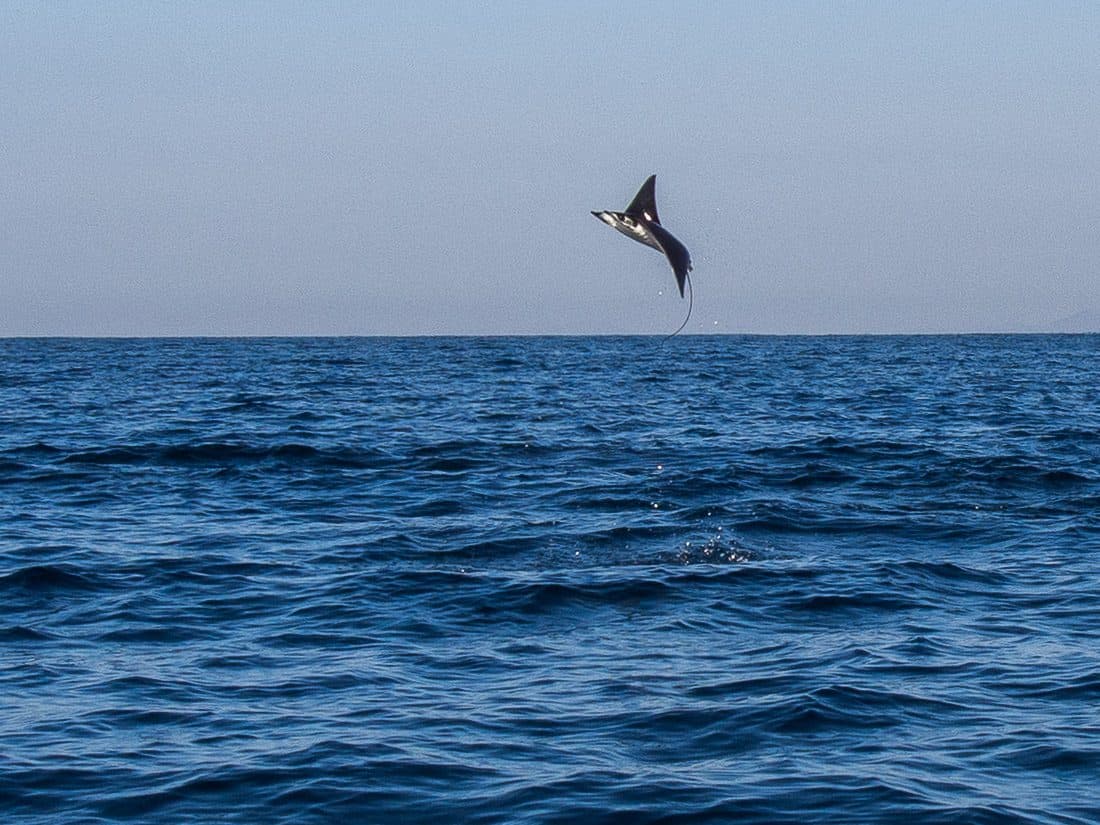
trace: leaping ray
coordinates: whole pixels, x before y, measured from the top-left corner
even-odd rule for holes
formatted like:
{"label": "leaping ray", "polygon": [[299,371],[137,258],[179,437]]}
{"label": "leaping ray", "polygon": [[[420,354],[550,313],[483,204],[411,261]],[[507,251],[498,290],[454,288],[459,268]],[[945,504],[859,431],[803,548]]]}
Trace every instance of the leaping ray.
{"label": "leaping ray", "polygon": [[[685,246],[660,224],[655,201],[655,175],[651,175],[643,184],[624,212],[604,211],[592,211],[593,215],[608,225],[631,238],[663,253],[673,270],[681,297],[683,299],[686,282],[690,296],[691,288],[689,273],[693,268],[689,252]],[[690,316],[693,301],[689,300],[688,316],[674,335],[684,328]]]}

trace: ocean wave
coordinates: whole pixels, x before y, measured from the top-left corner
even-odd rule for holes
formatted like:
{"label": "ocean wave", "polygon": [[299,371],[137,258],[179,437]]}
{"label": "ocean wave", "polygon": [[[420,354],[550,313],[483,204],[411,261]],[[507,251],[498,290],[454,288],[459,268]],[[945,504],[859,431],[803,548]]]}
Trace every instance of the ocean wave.
{"label": "ocean wave", "polygon": [[266,445],[237,441],[218,441],[169,444],[149,444],[77,451],[66,454],[60,459],[63,463],[99,465],[144,465],[177,467],[268,464],[294,466],[364,469],[376,469],[393,462],[393,457],[379,449],[323,448],[301,443],[289,442]]}
{"label": "ocean wave", "polygon": [[71,592],[87,592],[101,589],[104,585],[102,578],[88,571],[80,571],[71,566],[42,564],[25,566],[0,575],[0,591],[21,591],[27,593],[41,594]]}

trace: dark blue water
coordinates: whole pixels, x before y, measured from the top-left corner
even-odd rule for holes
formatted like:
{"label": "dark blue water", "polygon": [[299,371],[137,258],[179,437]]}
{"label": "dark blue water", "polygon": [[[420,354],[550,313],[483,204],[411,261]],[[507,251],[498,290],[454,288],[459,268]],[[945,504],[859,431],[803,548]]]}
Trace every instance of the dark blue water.
{"label": "dark blue water", "polygon": [[0,347],[0,803],[6,822],[767,822],[1100,822],[1100,337],[984,336],[911,338],[676,338],[176,340],[4,340]]}

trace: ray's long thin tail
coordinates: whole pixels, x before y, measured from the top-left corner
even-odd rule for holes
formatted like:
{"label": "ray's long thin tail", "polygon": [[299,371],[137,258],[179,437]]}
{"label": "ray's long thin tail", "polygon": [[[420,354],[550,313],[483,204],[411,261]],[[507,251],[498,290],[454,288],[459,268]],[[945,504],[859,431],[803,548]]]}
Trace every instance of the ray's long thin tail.
{"label": "ray's long thin tail", "polygon": [[666,336],[664,340],[666,341],[680,332],[686,327],[691,315],[693,304],[693,291],[689,272],[684,274],[687,282],[689,302],[689,305],[686,317],[680,326],[672,333]]}

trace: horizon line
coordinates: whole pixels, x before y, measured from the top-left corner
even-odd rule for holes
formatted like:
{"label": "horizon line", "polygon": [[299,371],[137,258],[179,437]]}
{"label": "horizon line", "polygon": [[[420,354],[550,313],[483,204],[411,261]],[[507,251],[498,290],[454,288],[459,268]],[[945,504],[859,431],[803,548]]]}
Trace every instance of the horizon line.
{"label": "horizon line", "polygon": [[[668,338],[667,333],[648,333],[395,333],[205,333],[169,334],[26,334],[0,335],[0,341],[31,340],[243,340],[362,339],[424,339],[441,338],[464,339],[545,338]],[[681,333],[675,337],[708,338],[729,337],[752,338],[826,338],[973,337],[1014,336],[1095,335],[1100,334],[1098,330],[1037,330],[909,332],[802,332],[779,333],[769,332],[725,332]]]}

